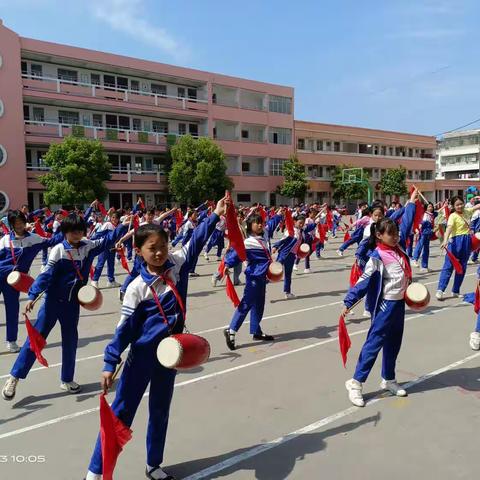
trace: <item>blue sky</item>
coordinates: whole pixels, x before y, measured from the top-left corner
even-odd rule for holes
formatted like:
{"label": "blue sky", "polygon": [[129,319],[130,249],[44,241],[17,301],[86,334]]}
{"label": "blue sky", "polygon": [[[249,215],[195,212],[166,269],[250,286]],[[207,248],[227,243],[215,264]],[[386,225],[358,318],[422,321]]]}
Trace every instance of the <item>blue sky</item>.
{"label": "blue sky", "polygon": [[0,0],[0,17],[8,27],[24,36],[101,50],[295,87],[295,115],[296,119],[429,134],[437,134],[460,126],[480,117],[480,64],[478,60],[480,0],[295,0],[243,0],[239,1],[199,0]]}

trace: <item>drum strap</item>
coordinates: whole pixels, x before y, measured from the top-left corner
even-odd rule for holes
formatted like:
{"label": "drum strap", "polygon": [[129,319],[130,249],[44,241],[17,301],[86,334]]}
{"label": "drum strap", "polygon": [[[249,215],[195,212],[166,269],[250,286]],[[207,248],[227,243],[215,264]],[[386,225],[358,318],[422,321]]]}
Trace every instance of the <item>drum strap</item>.
{"label": "drum strap", "polygon": [[260,245],[264,251],[268,258],[270,263],[274,262],[273,261],[273,260],[270,253],[266,247],[264,246],[262,241],[261,241],[257,238],[255,238]]}
{"label": "drum strap", "polygon": [[68,249],[67,251],[66,251],[70,259],[75,270],[77,276],[79,280],[83,282],[83,280],[84,280],[79,268],[78,267],[75,262],[71,253]]}
{"label": "drum strap", "polygon": [[[173,293],[179,306],[185,321],[186,317],[186,313],[183,301],[174,282],[171,278],[167,276],[168,272],[160,276],[163,282],[169,286]],[[150,290],[161,315],[163,316],[164,323],[168,325],[168,320],[160,301],[159,297],[154,288],[150,285]]]}
{"label": "drum strap", "polygon": [[150,288],[150,289],[152,293],[153,297],[161,315],[165,324],[168,326],[168,319],[162,306],[161,305],[159,298],[155,290],[151,285]]}
{"label": "drum strap", "polygon": [[10,239],[9,243],[11,252],[13,265],[16,266],[17,263],[16,258],[14,251],[14,248],[12,240]]}

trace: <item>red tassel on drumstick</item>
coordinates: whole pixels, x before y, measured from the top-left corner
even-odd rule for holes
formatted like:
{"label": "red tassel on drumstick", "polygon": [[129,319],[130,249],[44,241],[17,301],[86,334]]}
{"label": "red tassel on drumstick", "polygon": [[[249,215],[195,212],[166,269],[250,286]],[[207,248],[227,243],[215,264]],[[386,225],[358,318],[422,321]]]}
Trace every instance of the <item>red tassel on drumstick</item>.
{"label": "red tassel on drumstick", "polygon": [[240,301],[233,284],[228,273],[226,275],[225,273],[226,289],[226,293],[228,297],[232,302],[235,308],[240,304]]}
{"label": "red tassel on drumstick", "polygon": [[460,262],[459,261],[450,250],[449,251],[447,247],[446,251],[448,258],[449,256],[450,262],[451,262],[454,269],[457,274],[462,275],[463,273],[463,268]]}
{"label": "red tassel on drumstick", "polygon": [[343,241],[344,242],[346,242],[350,240],[351,238],[351,237],[348,231],[347,230],[344,236]]}
{"label": "red tassel on drumstick", "polygon": [[48,363],[41,353],[46,345],[46,341],[44,337],[35,328],[31,323],[27,315],[24,312],[25,323],[29,339],[31,351],[35,354],[36,358],[41,365],[48,367]]}
{"label": "red tassel on drumstick", "polygon": [[345,322],[345,315],[356,307],[362,300],[362,299],[359,300],[345,312],[340,315],[338,324],[339,346],[343,364],[346,369],[346,365],[348,352],[351,347],[351,342]]}
{"label": "red tassel on drumstick", "polygon": [[294,224],[292,214],[290,210],[291,209],[286,208],[285,213],[285,226],[288,232],[288,235],[292,237],[294,236]]}
{"label": "red tassel on drumstick", "polygon": [[246,260],[246,252],[245,248],[244,241],[238,222],[235,207],[231,198],[230,192],[226,191],[226,195],[228,202],[225,216],[226,220],[226,227],[228,231],[228,236],[230,245],[236,252],[239,258],[242,262]]}

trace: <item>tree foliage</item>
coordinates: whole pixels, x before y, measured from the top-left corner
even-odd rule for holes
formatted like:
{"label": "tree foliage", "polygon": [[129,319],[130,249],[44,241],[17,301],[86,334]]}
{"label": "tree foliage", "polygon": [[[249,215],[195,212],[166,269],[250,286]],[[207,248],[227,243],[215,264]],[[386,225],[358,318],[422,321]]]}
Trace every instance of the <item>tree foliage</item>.
{"label": "tree foliage", "polygon": [[406,181],[406,176],[407,172],[404,166],[400,166],[399,168],[395,168],[389,169],[383,174],[381,179],[379,183],[379,187],[384,195],[395,196],[399,196],[406,195],[408,192]]}
{"label": "tree foliage", "polygon": [[227,166],[225,154],[215,142],[205,137],[195,139],[188,134],[179,139],[177,143],[170,148],[170,153],[172,160],[172,165],[168,177],[170,191],[174,196],[176,200],[182,203],[200,203],[208,199],[221,198],[224,194],[225,190],[233,188],[233,181],[226,175]]}
{"label": "tree foliage", "polygon": [[283,165],[284,183],[279,188],[279,193],[283,196],[296,199],[300,201],[303,201],[308,188],[308,182],[307,180],[304,166],[300,163],[298,159],[295,155],[291,155],[287,161]]}
{"label": "tree foliage", "polygon": [[[349,165],[342,165],[340,166],[336,166],[332,176],[333,176],[332,186],[333,190],[333,197],[336,201],[340,201],[342,199],[347,201],[352,200],[363,200],[367,198],[368,190],[366,183],[344,183],[342,173],[344,169],[355,168]],[[369,179],[367,174],[364,170],[363,174],[363,178],[368,182]]]}
{"label": "tree foliage", "polygon": [[44,158],[46,166],[50,168],[49,172],[39,177],[40,183],[47,188],[44,195],[45,204],[54,204],[71,205],[89,203],[97,198],[103,200],[108,192],[104,182],[111,178],[110,172],[111,168],[108,158],[100,141],[78,138],[71,136],[65,138],[61,143],[51,144]]}

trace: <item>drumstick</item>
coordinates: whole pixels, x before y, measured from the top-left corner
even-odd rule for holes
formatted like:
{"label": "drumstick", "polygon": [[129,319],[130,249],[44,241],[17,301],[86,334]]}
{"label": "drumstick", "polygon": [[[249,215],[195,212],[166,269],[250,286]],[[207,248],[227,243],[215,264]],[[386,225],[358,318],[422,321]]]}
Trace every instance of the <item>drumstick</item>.
{"label": "drumstick", "polygon": [[428,204],[429,203],[427,199],[424,196],[420,190],[414,185],[412,186],[415,188],[416,188],[418,193],[424,201],[424,202]]}
{"label": "drumstick", "polygon": [[360,299],[353,305],[349,308],[347,310],[343,316],[345,316],[345,314],[347,314],[352,310],[358,305],[360,304],[363,299],[364,298]]}
{"label": "drumstick", "polygon": [[[122,360],[116,369],[112,377],[111,381],[112,383],[111,383],[113,386],[113,383],[123,367],[124,361]],[[107,394],[109,389],[107,388],[104,392],[104,394]]]}

